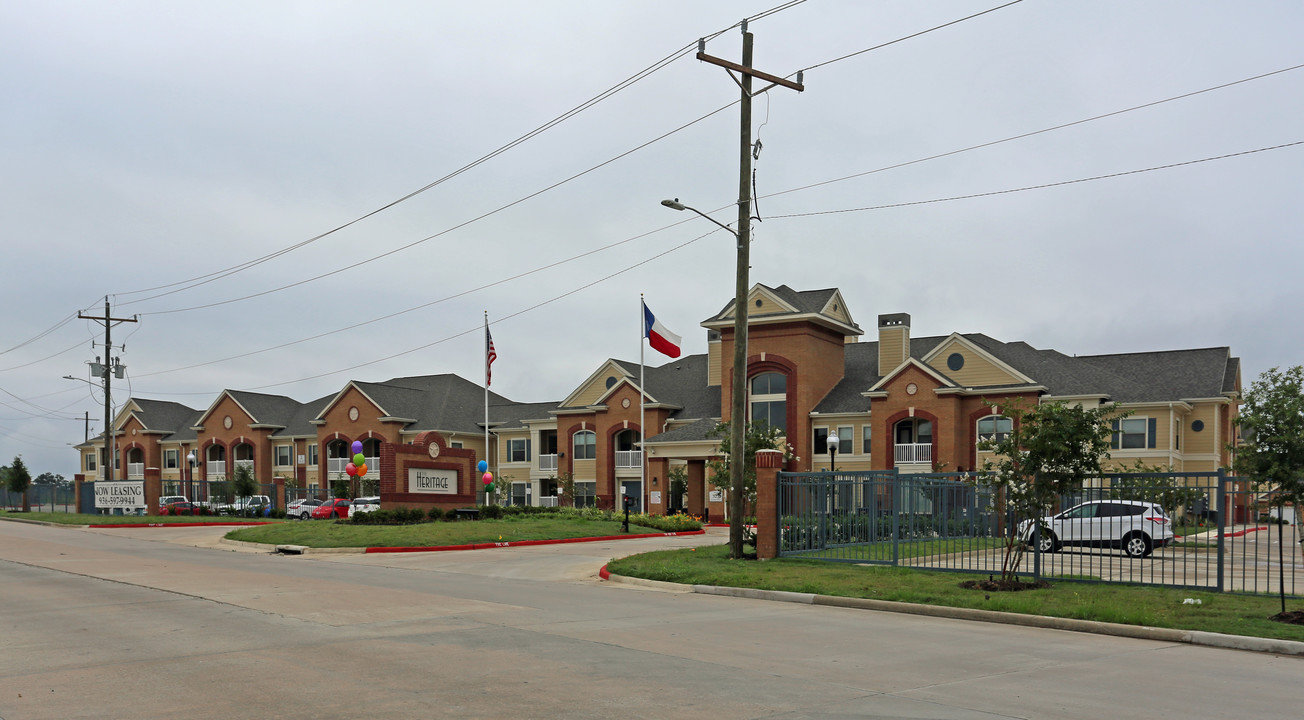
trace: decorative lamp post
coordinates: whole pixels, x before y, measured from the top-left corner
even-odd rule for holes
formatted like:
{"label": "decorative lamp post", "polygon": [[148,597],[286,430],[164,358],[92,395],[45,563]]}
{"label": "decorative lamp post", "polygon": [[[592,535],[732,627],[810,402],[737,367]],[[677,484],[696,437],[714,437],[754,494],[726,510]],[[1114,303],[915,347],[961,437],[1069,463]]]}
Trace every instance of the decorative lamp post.
{"label": "decorative lamp post", "polygon": [[186,457],[189,467],[188,496],[192,503],[199,501],[195,493],[194,476],[197,458],[193,450],[191,450]]}
{"label": "decorative lamp post", "polygon": [[830,459],[830,472],[835,472],[835,458],[839,446],[840,440],[834,431],[831,430],[827,438],[826,444]]}

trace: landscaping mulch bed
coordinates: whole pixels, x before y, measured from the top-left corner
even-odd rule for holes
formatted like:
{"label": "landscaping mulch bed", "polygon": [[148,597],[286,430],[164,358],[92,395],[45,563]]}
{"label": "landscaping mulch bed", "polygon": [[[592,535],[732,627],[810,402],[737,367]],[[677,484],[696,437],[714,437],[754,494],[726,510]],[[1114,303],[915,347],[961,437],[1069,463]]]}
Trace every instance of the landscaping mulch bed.
{"label": "landscaping mulch bed", "polygon": [[1279,613],[1269,617],[1270,620],[1287,624],[1304,625],[1304,610],[1296,610]]}

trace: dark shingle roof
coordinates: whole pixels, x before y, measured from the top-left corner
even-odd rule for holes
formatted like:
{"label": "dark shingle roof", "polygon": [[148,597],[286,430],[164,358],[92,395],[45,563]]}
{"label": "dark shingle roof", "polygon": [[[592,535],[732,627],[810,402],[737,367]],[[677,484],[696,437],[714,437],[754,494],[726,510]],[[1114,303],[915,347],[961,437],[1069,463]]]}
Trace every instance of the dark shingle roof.
{"label": "dark shingle roof", "polygon": [[714,440],[707,435],[718,425],[718,420],[708,417],[648,438],[647,443],[676,442],[693,442],[707,440]]}
{"label": "dark shingle roof", "polygon": [[[1239,363],[1226,347],[1200,349],[1087,356],[1068,356],[1053,350],[1040,350],[1022,341],[1006,343],[975,332],[963,337],[1057,396],[1104,395],[1116,402],[1166,402],[1186,399],[1216,397],[1225,392],[1234,392]],[[819,413],[868,412],[870,402],[860,394],[882,379],[880,372],[891,370],[878,368],[878,342],[850,343],[845,348],[845,376],[814,408]],[[932,352],[946,336],[911,338],[910,356],[919,360]],[[1018,390],[1028,385],[989,386],[989,389]]]}
{"label": "dark shingle roof", "polygon": [[230,390],[226,392],[252,416],[254,423],[281,426],[286,426],[301,407],[302,403],[286,396],[257,393],[245,391]]}

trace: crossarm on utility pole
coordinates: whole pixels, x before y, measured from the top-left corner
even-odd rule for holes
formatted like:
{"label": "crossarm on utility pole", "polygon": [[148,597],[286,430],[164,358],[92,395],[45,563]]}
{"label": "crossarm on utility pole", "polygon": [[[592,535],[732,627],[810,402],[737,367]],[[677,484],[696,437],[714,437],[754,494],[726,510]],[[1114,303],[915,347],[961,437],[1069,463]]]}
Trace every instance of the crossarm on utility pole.
{"label": "crossarm on utility pole", "polygon": [[804,91],[804,84],[795,82],[736,63],[720,58],[708,55],[702,52],[698,52],[695,57],[701,61],[718,65],[737,72],[763,80],[772,84],[793,89],[799,92]]}

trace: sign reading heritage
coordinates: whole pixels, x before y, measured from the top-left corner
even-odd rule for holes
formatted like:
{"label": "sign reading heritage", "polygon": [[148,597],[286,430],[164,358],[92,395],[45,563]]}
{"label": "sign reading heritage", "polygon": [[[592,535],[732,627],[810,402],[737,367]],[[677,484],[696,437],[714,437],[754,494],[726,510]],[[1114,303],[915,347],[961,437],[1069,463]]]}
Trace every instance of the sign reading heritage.
{"label": "sign reading heritage", "polygon": [[420,468],[408,468],[408,491],[414,493],[457,494],[457,472],[453,470]]}
{"label": "sign reading heritage", "polygon": [[140,481],[134,482],[94,482],[95,508],[141,508],[145,507],[144,483]]}

